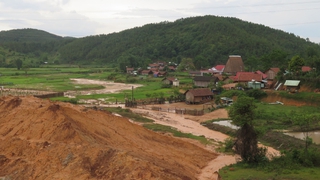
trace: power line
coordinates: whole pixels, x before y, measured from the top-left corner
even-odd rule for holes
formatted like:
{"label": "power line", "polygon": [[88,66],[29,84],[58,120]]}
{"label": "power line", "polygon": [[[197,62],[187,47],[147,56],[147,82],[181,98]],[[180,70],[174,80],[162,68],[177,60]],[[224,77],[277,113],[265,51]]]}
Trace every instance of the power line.
{"label": "power line", "polygon": [[300,2],[284,3],[275,3],[265,4],[261,4],[245,5],[246,6],[238,5],[224,6],[212,7],[214,6],[208,7],[200,7],[185,9],[179,9],[182,10],[199,9],[215,9],[232,8],[240,8],[238,7],[245,8],[253,7],[268,6],[278,6],[280,5],[285,6],[290,5],[303,4],[307,4],[320,3],[320,1],[309,1],[307,2]]}

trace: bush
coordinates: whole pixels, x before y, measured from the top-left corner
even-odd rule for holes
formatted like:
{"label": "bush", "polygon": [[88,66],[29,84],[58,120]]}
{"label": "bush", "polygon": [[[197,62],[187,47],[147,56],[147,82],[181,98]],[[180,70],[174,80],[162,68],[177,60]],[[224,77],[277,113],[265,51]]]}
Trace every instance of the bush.
{"label": "bush", "polygon": [[171,88],[172,85],[168,84],[163,84],[162,83],[161,88]]}
{"label": "bush", "polygon": [[267,97],[267,93],[260,89],[252,89],[247,91],[246,90],[246,94],[250,97],[253,97],[255,99],[260,99],[264,97]]}
{"label": "bush", "polygon": [[224,144],[223,142],[224,146],[224,152],[233,152],[234,140],[235,139],[228,137],[230,138],[225,139]]}

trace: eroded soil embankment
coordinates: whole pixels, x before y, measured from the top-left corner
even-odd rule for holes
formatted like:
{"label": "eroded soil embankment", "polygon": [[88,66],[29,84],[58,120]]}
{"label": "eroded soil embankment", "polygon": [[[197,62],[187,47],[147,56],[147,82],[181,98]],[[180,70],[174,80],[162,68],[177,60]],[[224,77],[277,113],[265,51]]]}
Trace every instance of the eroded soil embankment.
{"label": "eroded soil embankment", "polygon": [[283,103],[285,104],[283,105],[298,106],[316,106],[319,104],[309,102],[301,101],[296,100],[283,97],[282,97],[277,93],[268,93],[267,91],[268,96],[265,98],[261,99],[261,101],[268,103],[276,103],[274,102],[279,101]]}

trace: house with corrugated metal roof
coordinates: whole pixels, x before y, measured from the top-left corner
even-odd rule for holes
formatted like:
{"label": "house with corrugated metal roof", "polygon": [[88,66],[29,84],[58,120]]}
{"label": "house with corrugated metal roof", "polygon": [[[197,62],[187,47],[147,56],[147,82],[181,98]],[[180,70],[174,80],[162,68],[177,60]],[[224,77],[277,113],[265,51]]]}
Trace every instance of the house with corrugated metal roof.
{"label": "house with corrugated metal roof", "polygon": [[286,80],[284,84],[285,89],[290,92],[298,92],[298,91],[300,88],[300,80]]}
{"label": "house with corrugated metal roof", "polygon": [[196,104],[208,102],[212,100],[213,98],[213,92],[208,88],[196,88],[198,89],[193,89],[187,90],[184,94],[186,98],[186,103],[189,104]]}

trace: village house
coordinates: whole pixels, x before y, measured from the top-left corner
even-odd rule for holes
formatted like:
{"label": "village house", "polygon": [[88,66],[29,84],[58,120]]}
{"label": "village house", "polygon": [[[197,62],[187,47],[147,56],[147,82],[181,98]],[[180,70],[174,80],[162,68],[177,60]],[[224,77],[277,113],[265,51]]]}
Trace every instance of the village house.
{"label": "village house", "polygon": [[162,71],[154,71],[153,74],[154,77],[164,77],[167,73],[168,72]]}
{"label": "village house", "polygon": [[193,77],[198,76],[202,76],[202,73],[199,71],[189,71],[189,75]]}
{"label": "village house", "polygon": [[234,83],[239,83],[245,85],[249,88],[260,89],[265,87],[264,83],[262,82],[263,78],[263,76],[262,74],[258,74],[253,72],[238,72],[236,75],[231,77],[232,78]]}
{"label": "village house", "polygon": [[208,88],[196,88],[198,89],[193,89],[187,90],[184,94],[186,98],[186,103],[189,104],[196,104],[208,102],[212,100],[213,98],[213,92]]}
{"label": "village house", "polygon": [[276,83],[276,81],[274,81],[278,73],[279,71],[280,73],[280,68],[271,68],[267,70],[264,74],[268,75],[267,76],[267,83],[266,87],[268,88],[272,88],[275,87]]}
{"label": "village house", "polygon": [[211,68],[211,69],[208,70],[209,73],[214,74],[222,74],[223,71],[225,67],[225,65],[216,65],[216,66]]}
{"label": "village house", "polygon": [[239,72],[235,75],[237,76],[233,76],[233,81],[235,82],[242,83],[246,83],[250,81],[253,81],[262,82],[262,78],[263,79],[261,74],[257,74],[253,72]]}
{"label": "village house", "polygon": [[146,75],[146,76],[154,74],[153,73],[153,71],[149,70],[142,70],[141,73],[141,75]]}
{"label": "village house", "polygon": [[172,85],[175,86],[179,86],[179,80],[177,78],[173,77],[167,77],[163,79],[162,82],[164,84]]}
{"label": "village house", "polygon": [[195,78],[194,76],[193,83],[194,81],[194,86],[199,87],[209,87],[211,85],[216,85],[216,83],[220,80],[217,77],[213,76],[196,76]]}
{"label": "village house", "polygon": [[222,74],[223,70],[224,72],[225,65],[216,65],[214,68],[216,69],[217,73]]}
{"label": "village house", "polygon": [[280,68],[272,68],[268,69],[265,73],[267,75],[267,79],[270,80],[274,80],[275,79],[277,75],[280,70]]}
{"label": "village house", "polygon": [[177,69],[173,66],[168,66],[168,69],[173,72]]}
{"label": "village house", "polygon": [[293,93],[295,92],[299,92],[298,91],[300,88],[300,80],[286,80],[284,84],[285,90]]}
{"label": "village house", "polygon": [[245,69],[243,61],[240,55],[230,55],[228,60],[223,71],[223,73],[230,75],[236,75],[237,72],[241,72],[245,71]]}
{"label": "village house", "polygon": [[302,72],[308,72],[312,70],[312,68],[308,66],[302,66]]}
{"label": "village house", "polygon": [[126,70],[127,74],[133,74],[134,68],[132,68],[126,67]]}
{"label": "village house", "polygon": [[160,65],[159,64],[153,63],[154,64],[149,64],[148,70],[149,69],[154,69],[158,70]]}

